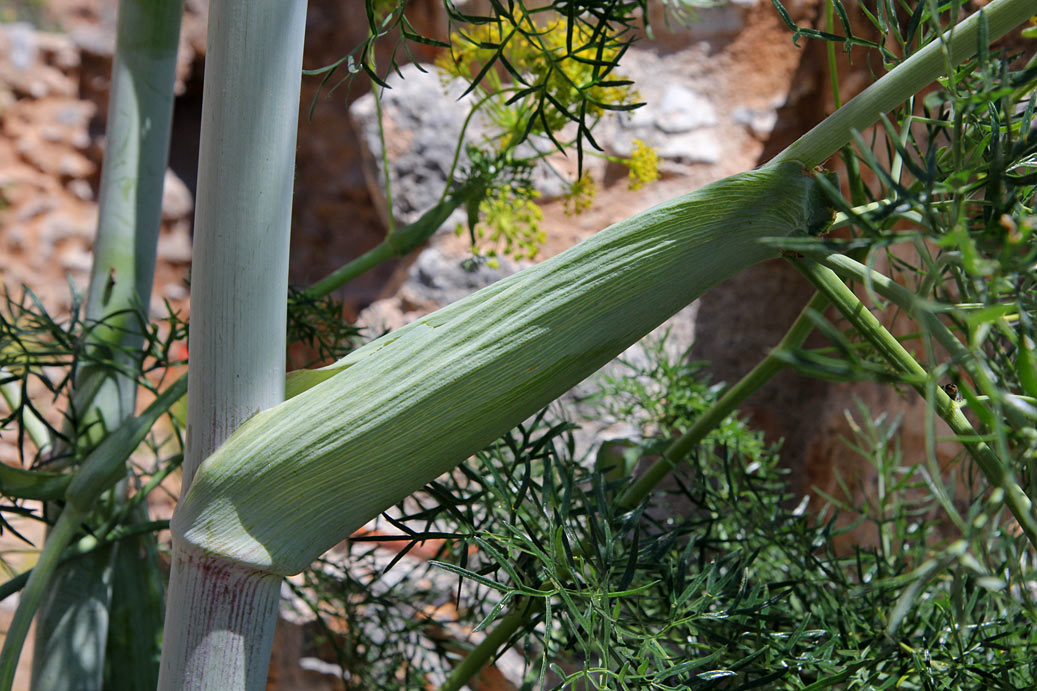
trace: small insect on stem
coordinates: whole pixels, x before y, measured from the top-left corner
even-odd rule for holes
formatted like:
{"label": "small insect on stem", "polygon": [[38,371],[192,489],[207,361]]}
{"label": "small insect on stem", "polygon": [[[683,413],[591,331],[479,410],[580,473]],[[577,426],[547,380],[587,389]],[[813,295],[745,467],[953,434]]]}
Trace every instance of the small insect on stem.
{"label": "small insect on stem", "polygon": [[963,398],[956,385],[952,383],[949,383],[941,387],[946,394],[950,397],[952,401],[956,402],[961,402]]}
{"label": "small insect on stem", "polygon": [[114,266],[109,268],[108,276],[103,291],[103,300],[106,304],[111,298],[112,292],[116,282],[116,271]]}

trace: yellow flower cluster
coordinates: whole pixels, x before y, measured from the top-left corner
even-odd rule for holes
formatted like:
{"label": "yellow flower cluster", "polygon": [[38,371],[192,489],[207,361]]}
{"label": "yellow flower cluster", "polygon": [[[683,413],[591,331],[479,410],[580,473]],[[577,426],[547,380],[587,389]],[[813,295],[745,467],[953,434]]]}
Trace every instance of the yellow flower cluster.
{"label": "yellow flower cluster", "polygon": [[[517,21],[505,16],[497,23],[478,25],[452,34],[450,52],[444,51],[434,63],[450,75],[470,81],[498,54],[522,79],[523,83],[513,83],[511,76],[499,65],[486,72],[478,88],[486,96],[495,96],[486,105],[488,115],[500,129],[500,147],[506,148],[525,132],[531,116],[540,103],[543,107],[543,118],[538,114],[529,131],[533,133],[557,132],[581,111],[585,120],[601,117],[605,110],[601,105],[624,105],[632,103],[636,93],[627,85],[600,86],[593,62],[616,60],[619,48],[607,49],[599,56],[596,48],[602,38],[593,36],[589,28],[579,23],[572,27],[572,53],[568,47],[567,22],[557,19],[538,27],[526,13]],[[529,93],[512,103],[506,103],[518,90],[530,88]],[[618,78],[611,74],[608,79],[614,81]]]}
{"label": "yellow flower cluster", "polygon": [[597,187],[595,182],[591,176],[586,173],[570,185],[569,192],[562,198],[566,216],[571,216],[580,214],[589,209],[592,204],[597,192]]}
{"label": "yellow flower cluster", "polygon": [[[526,134],[555,136],[576,119],[589,128],[612,106],[635,104],[638,94],[613,73],[603,76],[601,65],[617,61],[622,43],[617,36],[596,34],[593,29],[576,21],[571,27],[562,19],[534,23],[531,15],[518,8],[512,16],[501,16],[497,22],[467,26],[451,35],[450,50],[442,52],[435,61],[446,76],[471,82],[480,77],[474,93],[477,105],[493,125],[492,146],[505,156]],[[508,188],[492,191],[479,205],[481,221],[473,230],[474,251],[493,265],[499,255],[534,258],[546,234],[539,228],[542,215],[532,190]],[[658,155],[643,142],[637,141],[628,165],[632,190],[658,178]],[[595,181],[586,173],[572,184],[563,201],[566,215],[580,214],[591,206],[597,191]]]}
{"label": "yellow flower cluster", "polygon": [[[506,255],[518,259],[534,259],[546,238],[546,232],[539,226],[544,216],[535,200],[540,194],[532,189],[499,188],[492,191],[480,204],[480,216],[482,220],[477,224],[474,231],[476,243],[472,251],[487,258],[487,265],[496,268],[499,264],[496,257]],[[459,226],[458,233],[463,232]]]}
{"label": "yellow flower cluster", "polygon": [[658,170],[659,158],[657,152],[644,142],[638,139],[633,140],[634,149],[627,164],[629,169],[629,189],[636,190],[646,184],[659,179],[660,175]]}

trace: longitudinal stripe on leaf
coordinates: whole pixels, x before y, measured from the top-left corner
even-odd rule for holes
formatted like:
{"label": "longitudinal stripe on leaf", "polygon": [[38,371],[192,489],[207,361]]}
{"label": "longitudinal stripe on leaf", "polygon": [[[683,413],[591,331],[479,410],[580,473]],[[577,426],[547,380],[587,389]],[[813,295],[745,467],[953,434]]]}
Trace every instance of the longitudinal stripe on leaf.
{"label": "longitudinal stripe on leaf", "polygon": [[299,376],[324,381],[253,417],[202,464],[172,523],[175,536],[198,549],[278,573],[293,574],[374,516],[460,462],[579,382],[713,285],[747,267],[776,254],[758,239],[818,230],[830,221],[832,213],[814,180],[796,163],[787,163],[733,176],[619,222],[558,256],[498,282],[358,350],[325,370]]}

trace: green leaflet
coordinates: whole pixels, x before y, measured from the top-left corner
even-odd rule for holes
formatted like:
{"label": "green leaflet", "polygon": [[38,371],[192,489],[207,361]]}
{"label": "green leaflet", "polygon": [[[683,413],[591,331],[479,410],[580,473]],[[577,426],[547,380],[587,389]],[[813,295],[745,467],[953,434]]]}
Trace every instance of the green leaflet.
{"label": "green leaflet", "polygon": [[815,181],[797,163],[785,163],[733,176],[615,224],[560,255],[496,283],[360,349],[323,371],[329,378],[247,421],[201,466],[172,523],[174,536],[195,548],[275,573],[293,574],[377,514],[452,467],[573,386],[716,283],[777,253],[758,242],[760,238],[819,231],[833,215]]}

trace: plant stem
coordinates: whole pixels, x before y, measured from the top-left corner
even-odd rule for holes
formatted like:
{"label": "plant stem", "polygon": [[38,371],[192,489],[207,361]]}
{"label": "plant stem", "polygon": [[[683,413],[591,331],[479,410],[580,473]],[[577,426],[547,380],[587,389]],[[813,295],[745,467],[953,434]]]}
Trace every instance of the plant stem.
{"label": "plant stem", "polygon": [[823,311],[829,303],[827,297],[818,292],[810,300],[775,348],[696,420],[690,428],[664,451],[660,459],[647,469],[620,497],[618,502],[621,507],[632,507],[640,503],[657,484],[685,458],[690,451],[747,399],[783,369],[787,365],[775,354],[780,351],[800,347],[813,329],[812,313]]}
{"label": "plant stem", "polygon": [[[58,456],[81,457],[134,415],[139,374],[153,280],[172,117],[177,52],[183,0],[123,0],[118,6],[116,48],[112,68],[107,139],[98,198],[99,217],[84,317],[90,328],[86,345],[105,362],[83,366],[76,374],[71,405],[79,429],[68,429],[73,453],[58,448]],[[38,691],[101,687],[107,651],[119,658],[121,652],[108,644],[109,606],[123,594],[111,588],[111,554],[98,552],[59,569],[39,605],[32,668],[33,688]],[[119,660],[120,665],[146,669],[153,679],[158,670],[150,658]],[[135,559],[136,571],[158,573],[157,560]],[[162,608],[161,597],[135,607],[138,613]],[[154,641],[157,635],[139,632]]]}
{"label": "plant stem", "polygon": [[[851,258],[838,253],[810,241],[804,243],[779,241],[776,245],[787,245],[830,269],[843,278],[860,281],[869,290],[873,290],[900,307],[925,328],[948,353],[952,362],[959,363],[982,394],[969,403],[974,407],[982,401],[1016,400],[1022,402],[1018,397],[1000,397],[986,369],[972,352],[958,340],[927,302],[878,271],[869,268]],[[1016,405],[1004,407],[1003,412],[1011,423],[1025,426],[1026,411]],[[985,410],[984,415],[988,417],[995,415],[995,411]]]}
{"label": "plant stem", "polygon": [[[866,196],[860,175],[859,164],[858,160],[848,148],[844,147],[840,152],[846,168],[847,178],[847,188],[854,204],[864,203]],[[826,46],[827,62],[834,109],[838,111],[842,106],[835,41],[827,41]],[[824,0],[825,18],[825,31],[831,34],[835,34],[834,21],[834,0]]]}
{"label": "plant stem", "polygon": [[0,657],[0,690],[9,691],[12,686],[20,653],[33,618],[55,570],[59,564],[65,547],[79,528],[82,515],[71,506],[67,506],[51,530],[44,547],[23,591],[19,604],[6,635]]}
{"label": "plant stem", "polygon": [[327,295],[378,265],[396,256],[391,247],[385,240],[376,246],[359,257],[339,268],[305,290],[305,296],[312,298],[319,298]]}
{"label": "plant stem", "polygon": [[241,567],[224,559],[207,555],[175,545],[169,590],[159,689],[207,691],[258,690],[265,688],[280,597],[281,575]]}
{"label": "plant stem", "polygon": [[[396,224],[392,188],[391,171],[385,138],[384,117],[378,90],[382,87],[372,78],[370,82],[375,106],[382,166],[387,212],[385,218],[389,236],[396,230]],[[370,59],[374,70],[375,52],[372,51]]]}
{"label": "plant stem", "polygon": [[925,303],[922,299],[877,270],[871,269],[850,257],[821,248],[804,248],[801,253],[846,279],[858,281],[894,303],[922,325],[950,355],[951,359],[961,364],[981,389],[989,390],[991,386],[985,371],[978,365],[975,357]]}
{"label": "plant stem", "polygon": [[962,444],[992,485],[1004,492],[1005,502],[1032,546],[1037,547],[1037,519],[1033,514],[1031,501],[1016,481],[1010,468],[985,442],[979,441],[977,433],[959,408],[942,389],[934,385],[928,373],[866,307],[832,270],[808,258],[790,260],[820,292],[824,293],[861,335],[865,337],[943,419]]}
{"label": "plant stem", "polygon": [[[112,70],[112,90],[108,113],[108,138],[100,183],[98,228],[84,316],[88,322],[101,322],[89,335],[93,347],[111,349],[111,358],[125,365],[128,372],[137,372],[152,288],[172,116],[177,51],[183,0],[126,0],[119,3],[116,52]],[[95,369],[87,367],[77,379],[76,406],[81,412],[93,405],[106,423],[93,434],[103,435],[103,429],[114,429],[134,412],[137,385],[133,377],[113,375],[112,368]]]}
{"label": "plant stem", "polygon": [[[247,418],[284,400],[288,255],[306,8],[306,0],[213,0],[210,5],[204,88],[192,279],[191,364],[189,370],[188,436],[183,465],[183,493],[187,492],[202,461]],[[158,689],[166,691],[256,691],[265,687],[280,587],[280,577],[189,549],[175,537]]]}
{"label": "plant stem", "polygon": [[[831,155],[850,142],[854,131],[862,131],[876,122],[881,114],[890,111],[942,75],[948,64],[957,64],[970,57],[976,52],[979,23],[979,11],[921,49],[836,111],[774,158],[770,164],[796,160],[808,168],[820,165]],[[987,19],[990,41],[995,40],[1027,20],[1035,11],[1033,0],[995,0],[981,10]]]}
{"label": "plant stem", "polygon": [[356,259],[341,267],[305,290],[306,297],[317,298],[325,296],[379,264],[392,258],[405,256],[429,239],[458,207],[467,201],[468,196],[472,193],[470,188],[464,187],[446,196],[414,222],[403,227],[391,231],[381,243]]}
{"label": "plant stem", "polygon": [[530,600],[522,599],[516,605],[515,609],[499,620],[493,630],[454,667],[445,682],[439,687],[438,691],[460,691],[496,654],[499,648],[505,644],[529,619],[533,613],[529,608],[535,606]]}
{"label": "plant stem", "polygon": [[204,94],[192,274],[192,318],[190,338],[188,437],[183,466],[183,493],[188,490],[198,465],[244,420],[283,399],[286,318],[285,303],[299,87],[302,38],[277,29],[300,31],[305,18],[305,2],[220,0],[211,4]]}

